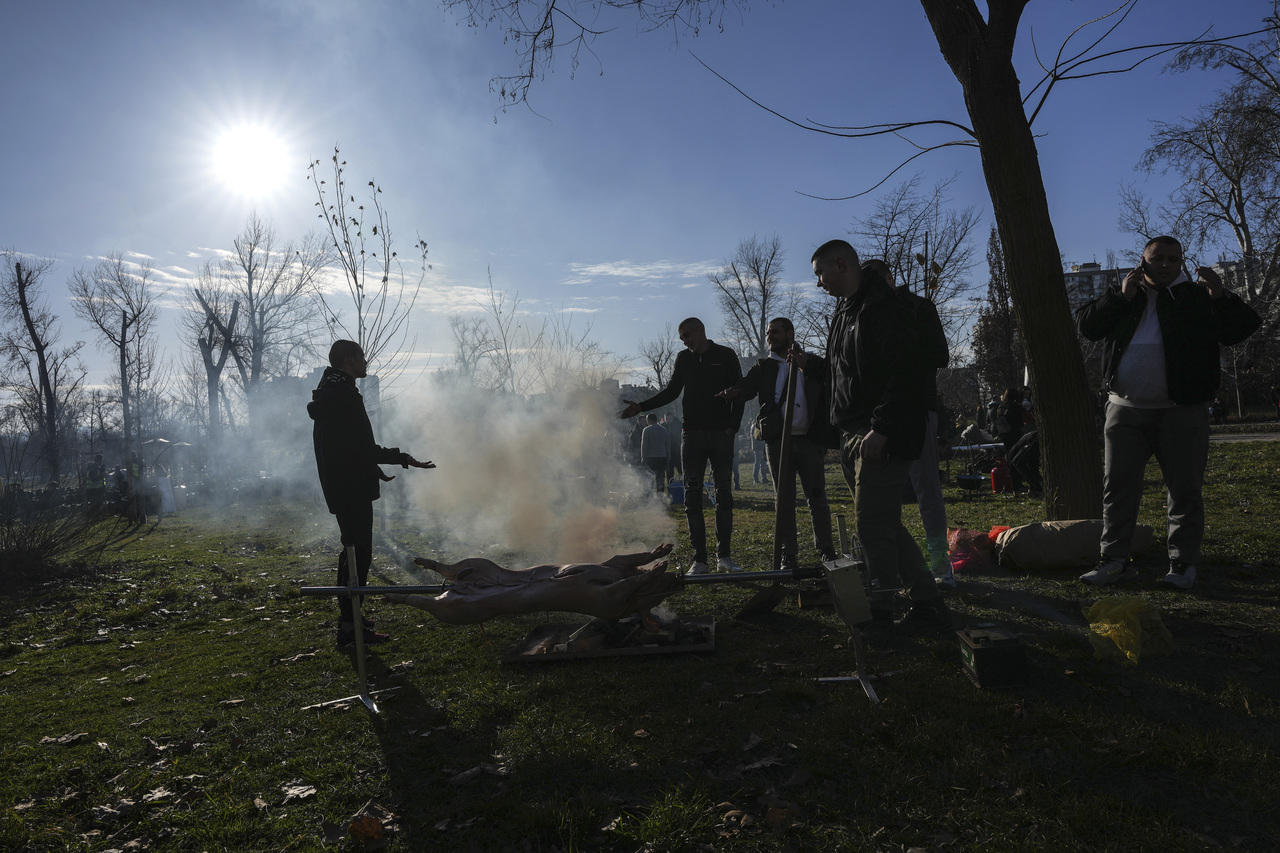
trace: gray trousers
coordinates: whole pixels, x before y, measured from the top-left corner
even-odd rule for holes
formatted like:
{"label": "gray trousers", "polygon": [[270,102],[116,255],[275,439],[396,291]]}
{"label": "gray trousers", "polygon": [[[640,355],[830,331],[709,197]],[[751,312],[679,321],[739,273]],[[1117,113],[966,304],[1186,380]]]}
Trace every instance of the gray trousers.
{"label": "gray trousers", "polygon": [[803,436],[792,436],[789,447],[792,475],[787,483],[780,485],[779,475],[781,439],[766,443],[766,452],[776,497],[781,488],[789,489],[793,511],[782,515],[778,521],[783,554],[794,558],[798,551],[797,525],[794,504],[797,475],[810,510],[815,546],[821,555],[835,554],[830,510],[825,491],[825,478],[824,461],[826,449]]}
{"label": "gray trousers", "polygon": [[931,544],[939,540],[945,542],[947,535],[947,524],[945,503],[938,473],[939,467],[937,433],[938,427],[938,412],[929,411],[925,437],[919,458],[910,464],[909,478],[917,498],[919,510],[927,541]]}
{"label": "gray trousers", "polygon": [[1202,488],[1207,461],[1209,438],[1209,416],[1205,405],[1190,405],[1156,409],[1141,409],[1108,402],[1104,432],[1105,456],[1103,495],[1103,529],[1100,550],[1103,557],[1127,560],[1141,499],[1146,465],[1153,453],[1161,469],[1167,493],[1168,511],[1168,553],[1170,559],[1192,564],[1200,563],[1204,527]]}
{"label": "gray trousers", "polygon": [[939,598],[941,594],[917,544],[901,520],[902,497],[907,483],[911,460],[893,459],[862,460],[859,455],[863,434],[844,433],[840,456],[844,476],[853,496],[855,528],[865,552],[868,571],[873,587],[873,602],[876,587],[883,589],[905,587],[913,601],[925,601]]}

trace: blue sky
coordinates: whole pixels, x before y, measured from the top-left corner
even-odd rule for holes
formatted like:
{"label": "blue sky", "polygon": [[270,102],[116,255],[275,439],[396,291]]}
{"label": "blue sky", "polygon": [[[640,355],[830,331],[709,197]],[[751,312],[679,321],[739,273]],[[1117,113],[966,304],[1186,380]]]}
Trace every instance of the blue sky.
{"label": "blue sky", "polygon": [[[69,338],[92,339],[63,300],[70,271],[110,251],[148,257],[174,289],[213,251],[227,248],[253,209],[289,238],[318,226],[305,165],[341,144],[352,180],[377,179],[402,251],[420,234],[429,243],[432,266],[415,320],[419,364],[446,365],[451,347],[447,315],[474,309],[488,276],[532,312],[572,310],[616,353],[631,354],[670,321],[701,314],[715,338],[718,317],[706,277],[746,236],[778,233],[786,249],[785,277],[809,284],[808,255],[823,240],[844,235],[875,198],[829,203],[802,194],[845,196],[872,186],[912,150],[897,139],[848,141],[801,131],[754,107],[697,63],[694,54],[761,102],[794,117],[836,125],[937,118],[965,121],[961,90],[942,59],[919,4],[810,0],[756,4],[696,37],[640,32],[625,13],[600,18],[609,31],[572,73],[567,53],[532,90],[531,106],[502,110],[488,80],[516,68],[517,56],[497,26],[472,28],[434,2],[85,2],[4,0],[0,137],[0,247],[59,260],[47,283]],[[1229,81],[1219,74],[1164,74],[1158,61],[1133,73],[1061,84],[1035,126],[1058,241],[1068,262],[1094,260],[1134,242],[1116,227],[1118,185],[1133,181],[1156,198],[1169,190],[1169,180],[1133,171],[1154,121],[1190,116]],[[1255,29],[1270,5],[1260,0],[1144,0],[1110,43],[1116,46],[1192,37],[1211,24],[1219,35]],[[1022,25],[1019,65],[1025,88],[1040,77],[1031,44],[1046,58],[1072,29],[1111,10],[1118,0],[1039,0],[1030,4]],[[267,128],[286,158],[251,195],[235,190],[235,176],[215,166],[217,138],[245,123]],[[900,178],[919,170],[928,184],[957,173],[954,202],[989,209],[976,150],[956,149],[923,157]],[[169,358],[179,358],[174,314],[162,319]],[[88,348],[94,382],[106,381],[105,360]]]}

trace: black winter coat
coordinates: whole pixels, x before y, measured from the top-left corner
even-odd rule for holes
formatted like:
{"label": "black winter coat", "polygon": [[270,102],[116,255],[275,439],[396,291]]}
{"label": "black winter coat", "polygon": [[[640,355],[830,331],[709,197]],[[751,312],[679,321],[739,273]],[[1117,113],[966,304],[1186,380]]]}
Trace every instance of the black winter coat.
{"label": "black winter coat", "polygon": [[[1262,324],[1256,312],[1233,293],[1226,291],[1215,301],[1204,287],[1184,279],[1157,293],[1156,309],[1164,345],[1167,385],[1171,401],[1180,405],[1205,403],[1212,399],[1220,383],[1219,344],[1232,345],[1245,340]],[[1100,296],[1078,309],[1075,320],[1079,333],[1088,340],[1095,341],[1105,338],[1104,367],[1105,387],[1109,391],[1117,375],[1120,359],[1131,341],[1146,307],[1148,287],[1140,287],[1133,300],[1126,299],[1114,285]]]}
{"label": "black winter coat", "polygon": [[864,431],[869,427],[887,438],[887,455],[901,459],[919,459],[926,429],[926,399],[930,385],[921,367],[916,342],[916,321],[911,307],[890,285],[880,279],[865,275],[856,296],[839,300],[828,339],[827,356],[830,371],[831,421],[845,433]]}
{"label": "black winter coat", "polygon": [[354,378],[340,370],[329,366],[324,372],[307,410],[313,421],[313,443],[319,477],[329,511],[334,514],[371,502],[380,496],[381,464],[399,464],[407,469],[407,456],[397,448],[385,448],[376,444],[371,424]]}

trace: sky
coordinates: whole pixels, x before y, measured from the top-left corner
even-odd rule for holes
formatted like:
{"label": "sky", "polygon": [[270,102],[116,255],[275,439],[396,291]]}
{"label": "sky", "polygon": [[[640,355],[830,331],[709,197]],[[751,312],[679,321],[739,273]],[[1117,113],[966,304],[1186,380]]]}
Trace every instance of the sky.
{"label": "sky", "polygon": [[[229,248],[252,211],[270,222],[280,237],[293,240],[320,226],[306,166],[340,148],[354,186],[376,179],[402,256],[419,236],[428,243],[430,267],[413,318],[415,366],[446,368],[452,349],[448,316],[478,310],[489,280],[530,315],[572,311],[574,322],[623,358],[685,316],[702,316],[714,340],[720,320],[706,274],[720,266],[744,237],[778,234],[786,252],[784,279],[810,286],[809,256],[816,245],[847,233],[878,196],[828,202],[869,189],[914,151],[899,139],[847,140],[804,131],[760,109],[704,68],[703,62],[760,102],[791,117],[837,126],[942,118],[966,123],[962,96],[917,3],[833,0],[758,1],[694,35],[639,31],[629,13],[600,13],[596,25],[607,30],[573,66],[565,50],[531,90],[529,105],[503,108],[489,81],[516,70],[520,59],[498,24],[470,27],[460,13],[426,0],[266,0],[207,3],[0,0],[6,48],[0,52],[0,247],[58,261],[45,283],[67,339],[94,339],[66,302],[66,278],[110,252],[151,260],[168,294],[159,326],[166,358],[183,359],[176,320],[181,291],[203,260]],[[1067,262],[1104,261],[1108,249],[1130,250],[1135,239],[1118,229],[1118,188],[1130,181],[1155,199],[1172,189],[1172,178],[1134,171],[1155,122],[1191,116],[1230,81],[1220,73],[1164,73],[1158,60],[1132,72],[1059,84],[1033,127],[1061,253]],[[1107,43],[1118,46],[1255,30],[1271,4],[1261,0],[1144,0]],[[1018,65],[1025,91],[1072,30],[1111,11],[1120,0],[1032,0],[1020,29]],[[985,217],[976,254],[983,259],[990,212],[976,149],[957,148],[922,156],[884,186],[888,188],[918,172],[926,185],[954,176],[953,204],[978,207]],[[91,344],[84,350],[93,384],[106,382],[110,360]],[[253,129],[249,153],[236,155],[228,140]],[[916,141],[940,142],[953,136],[921,135]],[[970,277],[985,283],[985,264]]]}

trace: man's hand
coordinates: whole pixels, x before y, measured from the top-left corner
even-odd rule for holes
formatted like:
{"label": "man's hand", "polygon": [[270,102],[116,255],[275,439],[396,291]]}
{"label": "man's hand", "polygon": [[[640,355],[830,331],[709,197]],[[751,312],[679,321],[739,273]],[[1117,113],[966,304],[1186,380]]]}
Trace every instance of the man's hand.
{"label": "man's hand", "polygon": [[729,387],[716,394],[716,398],[730,400],[736,399],[741,394],[736,387]]}
{"label": "man's hand", "polygon": [[621,420],[633,417],[639,414],[643,411],[638,402],[623,400],[627,405],[619,412],[618,416]]}
{"label": "man's hand", "polygon": [[1142,261],[1140,265],[1127,274],[1122,283],[1121,290],[1121,294],[1127,299],[1132,299],[1136,296],[1139,286],[1144,281],[1144,275],[1142,267]]}
{"label": "man's hand", "polygon": [[864,437],[860,445],[859,456],[864,461],[880,460],[884,458],[887,447],[887,437],[871,429]]}
{"label": "man's hand", "polygon": [[1224,285],[1220,277],[1216,271],[1209,267],[1200,266],[1196,268],[1196,283],[1206,288],[1212,299],[1216,299],[1220,298],[1224,290]]}
{"label": "man's hand", "polygon": [[798,344],[793,344],[787,355],[787,359],[788,363],[795,363],[800,370],[804,371],[809,355],[800,348]]}
{"label": "man's hand", "polygon": [[406,454],[406,463],[408,466],[425,469],[437,468],[433,461],[420,462],[410,455]]}

